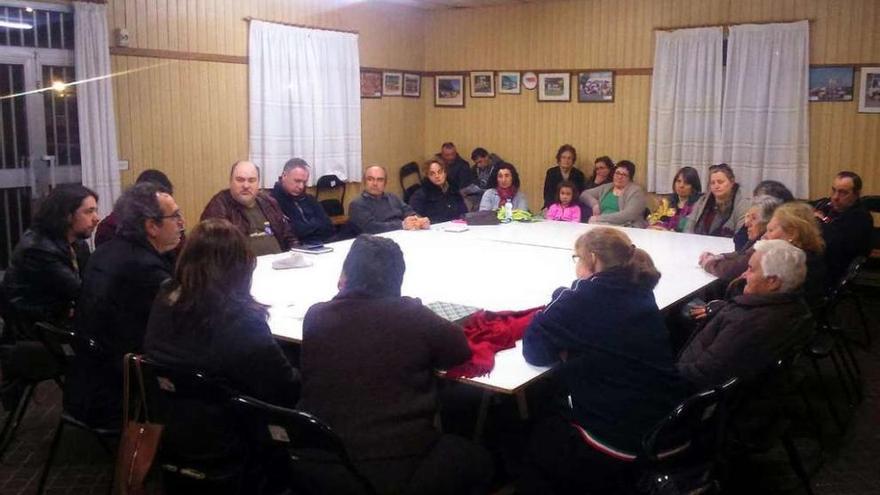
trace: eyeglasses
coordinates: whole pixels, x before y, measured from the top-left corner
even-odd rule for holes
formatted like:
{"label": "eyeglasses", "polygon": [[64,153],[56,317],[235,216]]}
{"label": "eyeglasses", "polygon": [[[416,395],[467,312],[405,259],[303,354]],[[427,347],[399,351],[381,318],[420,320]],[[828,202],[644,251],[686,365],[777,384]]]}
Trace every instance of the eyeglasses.
{"label": "eyeglasses", "polygon": [[573,263],[578,263],[581,257],[577,254],[572,254],[571,257]]}
{"label": "eyeglasses", "polygon": [[169,215],[165,215],[156,217],[155,219],[160,221],[165,219],[172,218],[178,221],[182,221],[183,217],[181,210],[176,210],[176,211]]}
{"label": "eyeglasses", "polygon": [[616,170],[614,173],[615,176],[620,176],[629,177],[629,173],[627,171],[621,170]]}

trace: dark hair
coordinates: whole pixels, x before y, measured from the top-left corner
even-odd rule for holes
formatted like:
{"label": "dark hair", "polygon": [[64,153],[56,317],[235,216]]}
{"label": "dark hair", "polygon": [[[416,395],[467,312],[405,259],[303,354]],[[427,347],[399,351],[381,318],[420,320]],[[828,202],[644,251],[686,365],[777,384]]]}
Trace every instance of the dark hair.
{"label": "dark hair", "polygon": [[441,151],[444,149],[454,149],[457,147],[451,142],[444,142],[441,146]]}
{"label": "dark hair", "polygon": [[310,167],[308,163],[304,159],[300,158],[292,158],[286,162],[283,168],[282,173],[286,173],[294,169],[299,168],[309,171]]}
{"label": "dark hair", "polygon": [[634,163],[628,160],[622,160],[617,163],[612,172],[612,174],[619,168],[625,168],[629,173],[629,178],[631,182],[635,179],[635,175],[636,167]]}
{"label": "dark hair", "polygon": [[229,310],[239,312],[243,307],[265,321],[267,314],[266,307],[254,300],[250,292],[252,273],[256,265],[256,258],[249,248],[244,234],[226,219],[212,218],[200,222],[190,233],[178,258],[171,287],[167,297],[172,306],[178,329],[196,327],[209,331],[227,315]]}
{"label": "dark hair", "polygon": [[853,184],[853,191],[858,194],[861,192],[863,184],[860,176],[854,172],[848,171],[841,171],[835,176],[838,178],[848,178],[852,180]]}
{"label": "dark hair", "polygon": [[145,182],[152,182],[162,187],[162,192],[166,192],[169,194],[173,194],[173,185],[165,173],[155,169],[147,169],[140,173],[136,179],[135,184]]}
{"label": "dark hair", "polygon": [[355,239],[343,264],[342,272],[345,278],[344,292],[356,292],[377,298],[382,297],[399,297],[405,269],[403,254],[399,246],[391,239],[365,234],[361,234]]}
{"label": "dark hair", "polygon": [[144,182],[134,185],[127,189],[117,200],[114,207],[114,213],[118,220],[117,234],[122,237],[130,239],[146,240],[147,236],[145,226],[146,220],[151,219],[162,221],[162,212],[157,193],[163,192],[160,185],[150,182]]}
{"label": "dark hair", "polygon": [[573,155],[572,164],[576,163],[577,159],[577,154],[576,150],[572,145],[568,144],[563,144],[558,150],[556,154],[556,159],[557,165],[561,158],[562,154],[567,151]]}
{"label": "dark hair", "polygon": [[247,160],[237,160],[231,167],[229,176],[231,180],[234,174],[234,171],[239,164],[246,163],[250,163],[255,167],[257,174],[258,179],[260,178],[261,174],[260,167],[256,164]]}
{"label": "dark hair", "polygon": [[578,201],[578,196],[579,192],[577,185],[573,182],[569,180],[561,180],[557,186],[556,191],[556,199],[558,202],[560,193],[563,188],[570,188],[573,194],[572,201],[574,203]]}
{"label": "dark hair", "polygon": [[98,195],[90,189],[78,184],[61,184],[54,188],[39,206],[33,218],[31,228],[48,238],[57,239],[64,239],[71,224],[69,217],[77,211],[85,199],[91,196],[98,202]]}
{"label": "dark hair", "polygon": [[678,170],[674,176],[672,190],[674,194],[675,190],[675,181],[681,176],[687,184],[689,184],[692,188],[692,196],[698,196],[702,191],[701,183],[698,171],[694,167],[686,166]]}
{"label": "dark hair", "polygon": [[507,162],[502,162],[497,165],[495,170],[493,174],[491,175],[489,183],[489,187],[493,189],[498,188],[498,179],[497,181],[498,172],[505,169],[510,171],[513,179],[513,186],[519,189],[520,185],[520,180],[519,175],[514,165]]}
{"label": "dark hair", "polygon": [[653,289],[657,284],[661,276],[647,252],[634,246],[628,236],[621,231],[608,227],[597,227],[580,236],[575,243],[575,251],[585,261],[590,253],[594,254],[602,263],[605,270],[626,270],[632,283],[642,288]]}
{"label": "dark hair", "polygon": [[422,168],[422,172],[426,180],[430,170],[430,166],[435,163],[436,163],[441,167],[444,172],[447,172],[448,168],[444,161],[438,156],[436,156],[424,162]]}
{"label": "dark hair", "polygon": [[756,197],[764,195],[780,199],[783,202],[789,202],[794,200],[794,196],[791,192],[785,185],[778,181],[772,180],[764,180],[756,186],[753,192],[753,197]]}
{"label": "dark hair", "polygon": [[481,147],[478,147],[473,150],[471,154],[471,160],[476,160],[480,158],[487,157],[489,154],[487,150]]}
{"label": "dark hair", "polygon": [[735,182],[735,175],[732,169],[728,164],[724,163],[719,163],[721,164],[711,165],[708,169],[709,178],[708,179],[710,182],[712,174],[720,172],[724,174],[731,182]]}
{"label": "dark hair", "polygon": [[594,162],[594,166],[593,171],[587,183],[595,184],[596,175],[595,168],[595,164],[602,162],[607,168],[609,172],[604,183],[610,182],[611,181],[614,168],[615,164],[611,158],[607,156],[599,156]]}

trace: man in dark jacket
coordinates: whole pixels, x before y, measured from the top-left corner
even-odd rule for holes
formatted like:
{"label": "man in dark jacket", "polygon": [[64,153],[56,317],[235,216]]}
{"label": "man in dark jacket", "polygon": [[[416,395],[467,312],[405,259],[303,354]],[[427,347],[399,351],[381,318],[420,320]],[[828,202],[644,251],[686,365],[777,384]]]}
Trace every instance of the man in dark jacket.
{"label": "man in dark jacket", "polygon": [[272,197],[277,201],[285,216],[289,219],[297,239],[304,244],[321,244],[331,239],[335,233],[331,220],[317,200],[306,192],[306,186],[310,176],[309,166],[305,160],[298,158],[293,158],[286,163],[282,173],[271,192]]}
{"label": "man in dark jacket", "polygon": [[836,282],[844,275],[848,266],[856,256],[869,254],[871,247],[871,237],[873,229],[873,217],[860,203],[862,179],[855,172],[842,171],[835,177],[830,198],[824,198],[814,203],[814,214],[819,220],[826,246],[825,257],[828,273],[828,280]]}
{"label": "man in dark jacket", "polygon": [[64,321],[70,318],[74,303],[79,296],[81,287],[81,273],[88,261],[89,249],[85,242],[91,235],[98,223],[97,196],[94,192],[80,185],[62,185],[55,188],[40,205],[30,229],[24,233],[14,251],[0,288],[8,302],[25,317],[30,320],[49,319],[55,321]]}
{"label": "man in dark jacket", "polygon": [[202,214],[200,220],[211,218],[223,218],[235,225],[248,239],[249,246],[255,255],[273,254],[286,251],[299,243],[276,200],[260,190],[260,171],[256,165],[247,161],[238,161],[231,167],[229,188],[219,192],[209,202]]}
{"label": "man in dark jacket", "polygon": [[342,438],[355,462],[381,493],[425,493],[440,494],[483,493],[474,489],[491,479],[491,463],[483,450],[461,438],[439,432],[433,425],[437,404],[435,370],[448,368],[468,360],[471,352],[461,328],[433,313],[417,300],[399,295],[405,268],[400,247],[390,239],[361,235],[355,240],[345,261],[339,283],[340,292],[333,300],[312,306],[305,316],[303,327],[301,408],[327,421]]}
{"label": "man in dark jacket", "polygon": [[715,307],[716,315],[691,340],[680,355],[677,366],[681,374],[699,388],[713,387],[733,377],[752,378],[766,371],[795,346],[805,341],[810,335],[800,335],[798,326],[792,323],[809,314],[809,309],[803,301],[799,290],[806,276],[806,256],[803,251],[783,240],[765,240],[757,242],[745,275],[746,285],[743,294]]}
{"label": "man in dark jacket", "polygon": [[171,276],[172,267],[166,254],[177,247],[184,226],[182,214],[172,196],[163,192],[154,183],[141,183],[130,188],[119,198],[114,209],[120,225],[116,237],[97,248],[84,272],[82,292],[77,305],[75,325],[80,335],[95,342],[96,349],[79,349],[67,379],[64,397],[64,409],[79,420],[96,427],[118,428],[121,422],[122,360],[125,353],[142,351],[144,333],[151,306],[162,282]]}

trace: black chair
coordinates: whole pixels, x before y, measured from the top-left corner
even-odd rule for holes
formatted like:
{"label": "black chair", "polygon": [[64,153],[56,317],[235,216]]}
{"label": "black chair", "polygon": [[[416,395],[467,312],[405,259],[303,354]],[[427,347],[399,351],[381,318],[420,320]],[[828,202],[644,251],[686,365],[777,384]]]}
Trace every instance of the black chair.
{"label": "black chair", "polygon": [[[409,162],[401,167],[399,173],[399,179],[401,190],[403,193],[403,201],[408,204],[413,193],[421,187],[421,174],[419,166],[416,162]],[[413,183],[411,177],[415,175],[415,180]],[[411,182],[408,186],[407,182]]]}
{"label": "black chair", "polygon": [[726,403],[738,386],[739,378],[732,378],[719,387],[697,393],[680,404],[651,430],[642,440],[641,452],[636,460],[640,474],[638,484],[638,491],[652,493],[663,493],[674,487],[673,493],[707,493],[719,490],[719,475],[722,469],[722,448],[726,434],[728,416]]}
{"label": "black chair", "polygon": [[[37,335],[58,363],[61,375],[64,375],[75,357],[78,349],[83,349],[90,353],[99,351],[97,344],[92,340],[80,336],[70,329],[62,328],[46,322],[38,322],[34,328]],[[97,441],[110,457],[115,458],[115,448],[112,444],[118,439],[120,432],[115,429],[94,428],[75,418],[66,411],[62,411],[50,445],[50,450],[39,479],[37,490],[37,494],[42,494],[53,462],[62,438],[63,432],[66,427],[72,427],[87,432]]]}
{"label": "black chair", "polygon": [[344,202],[346,183],[335,175],[324,175],[317,180],[316,187],[316,198],[324,209],[328,216],[333,217],[345,216]]}
{"label": "black chair", "polygon": [[[368,479],[360,473],[350,458],[342,441],[329,426],[316,417],[303,411],[289,409],[269,404],[247,396],[238,396],[233,399],[235,405],[251,423],[256,425],[256,430],[262,442],[286,448],[290,455],[290,461],[294,471],[297,493],[329,493],[374,495],[376,492]],[[321,474],[313,473],[311,467],[321,466]],[[338,467],[338,471],[324,472],[327,466]],[[327,487],[328,475],[333,476],[332,482]]]}

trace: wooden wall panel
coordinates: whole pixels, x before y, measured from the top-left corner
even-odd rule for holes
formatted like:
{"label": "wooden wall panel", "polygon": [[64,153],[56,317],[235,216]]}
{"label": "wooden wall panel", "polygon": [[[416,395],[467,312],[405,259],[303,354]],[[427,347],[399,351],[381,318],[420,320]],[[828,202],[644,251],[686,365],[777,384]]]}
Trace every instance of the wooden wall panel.
{"label": "wooden wall panel", "polygon": [[[425,47],[425,69],[437,71],[569,69],[582,68],[649,68],[653,64],[654,28],[811,19],[811,64],[851,64],[880,63],[880,2],[873,0],[573,0],[507,5],[477,9],[433,11],[430,25],[443,26],[444,36],[428,37]],[[534,204],[540,197],[544,171],[552,163],[557,147],[569,142],[578,149],[582,166],[587,170],[596,156],[606,153],[616,159],[629,158],[638,164],[637,180],[644,184],[651,77],[618,75],[614,104],[536,103],[536,92],[526,91],[520,96],[500,95],[493,99],[467,99],[465,109],[434,108],[430,100],[426,100],[425,155],[435,152],[441,141],[453,140],[465,156],[476,146],[484,146],[519,166],[528,195]],[[880,192],[880,114],[857,114],[857,103],[810,103],[811,172],[810,177],[811,197],[826,193],[833,173],[845,167],[862,174],[867,191]]]}
{"label": "wooden wall panel", "polygon": [[[248,156],[247,66],[242,64],[173,60],[119,55],[111,57],[114,72],[137,70],[114,79],[120,158],[129,161],[129,170],[122,173],[123,184],[131,184],[140,172],[150,167],[165,171],[176,186],[176,198],[190,223],[196,221],[209,197],[227,185],[229,164]],[[388,5],[355,4],[347,0],[257,0],[242,2],[235,0],[110,0],[108,4],[110,30],[126,27],[130,34],[130,47],[163,50],[245,56],[247,44],[247,16],[269,20],[359,31],[361,65],[422,71],[424,64],[424,11]],[[362,100],[363,163],[382,164],[395,171],[401,164],[420,158],[424,147],[425,108],[421,100],[406,98],[384,98],[380,100]],[[360,188],[354,184],[346,197],[352,199]],[[392,189],[399,189],[394,175],[389,183]],[[430,98],[430,85],[426,86],[423,98]]]}

